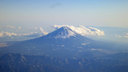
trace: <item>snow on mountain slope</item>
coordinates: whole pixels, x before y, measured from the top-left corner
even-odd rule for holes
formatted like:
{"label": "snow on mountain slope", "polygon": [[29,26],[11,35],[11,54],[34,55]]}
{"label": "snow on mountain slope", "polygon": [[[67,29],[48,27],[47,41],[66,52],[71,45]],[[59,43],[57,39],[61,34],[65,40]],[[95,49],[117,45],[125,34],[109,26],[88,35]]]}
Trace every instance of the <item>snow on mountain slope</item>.
{"label": "snow on mountain slope", "polygon": [[75,37],[76,34],[77,36],[77,33],[73,31],[73,30],[66,26],[65,26],[63,27],[62,27],[55,31],[47,35],[48,37],[61,38],[65,38],[63,39],[68,38],[70,37],[73,36]]}

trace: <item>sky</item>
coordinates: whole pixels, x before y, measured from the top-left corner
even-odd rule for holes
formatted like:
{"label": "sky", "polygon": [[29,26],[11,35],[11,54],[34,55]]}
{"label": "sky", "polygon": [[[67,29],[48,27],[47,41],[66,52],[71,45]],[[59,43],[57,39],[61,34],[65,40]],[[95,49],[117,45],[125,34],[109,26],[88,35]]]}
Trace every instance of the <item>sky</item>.
{"label": "sky", "polygon": [[[50,31],[49,27],[55,25],[71,25],[76,26],[81,25],[86,26],[109,27],[128,28],[128,0],[0,0],[0,31],[4,31],[19,32],[27,32],[34,31],[33,28],[36,29],[40,27],[41,27],[47,31]],[[123,33],[127,35],[128,32],[127,31]]]}
{"label": "sky", "polygon": [[56,24],[62,24],[81,25],[92,25],[104,26],[123,27],[128,27],[128,0],[0,0],[0,24],[13,24],[15,25],[20,24],[24,25],[29,24],[42,24],[42,26]]}

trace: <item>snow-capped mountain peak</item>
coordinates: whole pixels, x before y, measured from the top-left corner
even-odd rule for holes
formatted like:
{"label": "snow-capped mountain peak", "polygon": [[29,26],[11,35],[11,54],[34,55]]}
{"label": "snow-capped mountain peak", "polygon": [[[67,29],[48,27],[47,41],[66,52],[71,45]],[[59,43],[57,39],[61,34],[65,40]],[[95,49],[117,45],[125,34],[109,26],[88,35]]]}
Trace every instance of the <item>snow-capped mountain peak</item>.
{"label": "snow-capped mountain peak", "polygon": [[50,37],[59,38],[68,38],[72,36],[75,36],[77,33],[68,27],[66,26],[64,26],[60,28],[53,32],[47,35]]}

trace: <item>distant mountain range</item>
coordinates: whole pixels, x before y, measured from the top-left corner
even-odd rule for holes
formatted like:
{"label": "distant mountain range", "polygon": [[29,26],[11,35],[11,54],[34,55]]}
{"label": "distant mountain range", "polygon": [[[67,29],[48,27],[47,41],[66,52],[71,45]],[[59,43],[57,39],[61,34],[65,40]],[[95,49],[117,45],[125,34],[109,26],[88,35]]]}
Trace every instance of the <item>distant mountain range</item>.
{"label": "distant mountain range", "polygon": [[46,35],[36,38],[19,42],[16,43],[6,47],[1,47],[0,50],[1,54],[0,59],[0,71],[3,72],[128,72],[127,66],[128,68],[128,61],[127,63],[128,57],[128,53],[123,53],[119,51],[119,47],[120,48],[118,45],[116,46],[115,47],[113,43],[110,43],[98,41],[93,40],[87,37],[77,33],[69,27],[64,26]]}

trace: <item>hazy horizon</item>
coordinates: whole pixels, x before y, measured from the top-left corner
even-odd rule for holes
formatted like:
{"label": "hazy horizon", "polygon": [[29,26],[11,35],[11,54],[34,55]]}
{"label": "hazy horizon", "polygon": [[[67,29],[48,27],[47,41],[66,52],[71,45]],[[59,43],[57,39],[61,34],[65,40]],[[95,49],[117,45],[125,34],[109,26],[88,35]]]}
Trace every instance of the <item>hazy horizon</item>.
{"label": "hazy horizon", "polygon": [[128,72],[128,0],[0,0],[0,72]]}

